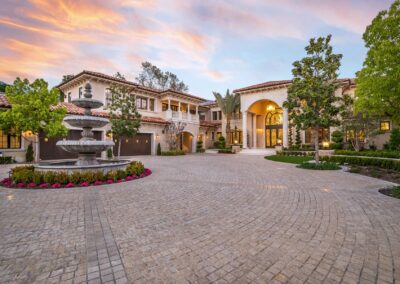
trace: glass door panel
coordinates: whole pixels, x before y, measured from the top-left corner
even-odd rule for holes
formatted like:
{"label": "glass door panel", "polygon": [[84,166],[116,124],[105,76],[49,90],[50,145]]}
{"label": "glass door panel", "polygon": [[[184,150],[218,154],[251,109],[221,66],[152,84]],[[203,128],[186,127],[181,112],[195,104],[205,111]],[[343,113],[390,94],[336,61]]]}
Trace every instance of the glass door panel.
{"label": "glass door panel", "polygon": [[266,129],[266,147],[271,147],[270,136],[270,131],[271,131],[270,129]]}
{"label": "glass door panel", "polygon": [[271,146],[274,147],[277,143],[277,130],[275,129],[271,129]]}

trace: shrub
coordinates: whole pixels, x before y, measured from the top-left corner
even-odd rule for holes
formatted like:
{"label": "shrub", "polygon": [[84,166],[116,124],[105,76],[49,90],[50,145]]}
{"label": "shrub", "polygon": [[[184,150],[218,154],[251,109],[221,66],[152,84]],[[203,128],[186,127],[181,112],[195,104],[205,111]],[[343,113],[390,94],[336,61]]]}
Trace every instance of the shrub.
{"label": "shrub", "polygon": [[22,167],[17,167],[12,170],[12,181],[15,183],[28,183],[32,181],[34,170],[33,172],[33,167],[20,166]]}
{"label": "shrub", "polygon": [[125,178],[127,175],[127,171],[121,170],[117,170],[116,173],[116,178],[117,180],[121,180]]}
{"label": "shrub", "polygon": [[219,149],[225,149],[226,145],[225,139],[222,135],[217,139],[219,140],[214,142],[214,146]]}
{"label": "shrub", "polygon": [[398,151],[381,150],[373,151],[362,151],[344,150],[336,150],[335,153],[337,155],[356,156],[376,157],[389,158],[393,158],[400,159],[400,152]]}
{"label": "shrub", "polygon": [[389,149],[392,150],[398,150],[400,147],[400,130],[398,129],[393,129],[391,133],[390,138],[388,144]]}
{"label": "shrub", "polygon": [[170,150],[166,151],[162,151],[161,153],[161,156],[172,156],[185,155],[185,152],[182,150]]}
{"label": "shrub", "polygon": [[97,179],[96,175],[95,177],[95,172],[91,171],[86,171],[81,173],[81,182],[83,182],[94,183]]}
{"label": "shrub", "polygon": [[44,173],[43,178],[43,182],[45,183],[52,184],[56,182],[57,182],[56,177],[56,172],[50,171],[48,171]]}
{"label": "shrub", "polygon": [[396,171],[400,171],[400,160],[381,159],[377,158],[362,157],[344,156],[324,156],[326,157],[321,157],[321,160],[342,164],[348,164],[362,166],[375,166],[381,168],[390,169]]}
{"label": "shrub", "polygon": [[313,156],[315,155],[315,151],[299,151],[286,150],[282,151],[278,151],[277,154],[279,156]]}
{"label": "shrub", "polygon": [[95,180],[96,181],[103,181],[105,180],[105,176],[103,172],[104,171],[97,171],[93,173]]}
{"label": "shrub", "polygon": [[43,173],[34,171],[32,177],[32,181],[33,183],[38,184],[43,183]]}
{"label": "shrub", "polygon": [[343,148],[343,144],[341,143],[333,143],[329,146],[331,146],[331,149],[338,150],[342,149]]}
{"label": "shrub", "polygon": [[8,157],[0,157],[0,164],[9,164],[13,163],[13,161],[12,157],[6,156]]}
{"label": "shrub", "polygon": [[336,170],[340,169],[340,166],[333,162],[326,162],[316,163],[304,162],[296,166],[299,168],[317,170]]}
{"label": "shrub", "polygon": [[108,159],[112,159],[113,157],[113,152],[112,148],[108,148],[107,151],[107,157]]}
{"label": "shrub", "polygon": [[161,147],[160,143],[158,143],[157,148],[157,155],[160,156],[161,154]]}
{"label": "shrub", "polygon": [[200,141],[197,141],[196,147],[196,151],[197,153],[201,153],[204,152],[203,145],[203,141],[199,140]]}
{"label": "shrub", "polygon": [[127,175],[139,175],[144,172],[144,165],[140,162],[136,161],[132,161],[128,166],[126,170]]}
{"label": "shrub", "polygon": [[29,163],[34,161],[34,155],[32,143],[30,143],[27,148],[26,155],[26,162],[28,162]]}
{"label": "shrub", "polygon": [[225,149],[220,149],[219,148],[218,153],[225,154],[235,154],[232,150],[231,148],[223,148]]}
{"label": "shrub", "polygon": [[80,172],[74,172],[70,175],[69,182],[75,184],[79,184],[82,180],[82,176]]}
{"label": "shrub", "polygon": [[56,175],[56,181],[60,183],[61,184],[67,184],[69,181],[69,176],[67,172],[60,171],[62,172],[57,172]]}
{"label": "shrub", "polygon": [[343,141],[343,133],[341,131],[337,130],[336,130],[334,131],[333,131],[331,135],[332,139],[333,142],[336,143],[342,143]]}
{"label": "shrub", "polygon": [[116,171],[110,171],[106,173],[106,177],[107,181],[115,181],[116,179]]}

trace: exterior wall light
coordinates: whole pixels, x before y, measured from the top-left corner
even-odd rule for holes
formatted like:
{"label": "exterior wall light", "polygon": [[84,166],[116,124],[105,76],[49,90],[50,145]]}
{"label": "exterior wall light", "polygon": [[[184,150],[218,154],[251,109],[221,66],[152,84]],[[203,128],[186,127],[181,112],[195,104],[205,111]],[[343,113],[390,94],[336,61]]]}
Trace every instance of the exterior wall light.
{"label": "exterior wall light", "polygon": [[48,137],[45,137],[44,140],[46,142],[48,142]]}
{"label": "exterior wall light", "polygon": [[326,141],[322,142],[322,144],[323,148],[329,148],[330,143],[328,142],[330,141]]}
{"label": "exterior wall light", "polygon": [[267,111],[274,111],[275,110],[275,106],[271,105],[268,105],[267,107]]}
{"label": "exterior wall light", "polygon": [[32,131],[25,131],[24,133],[23,131],[23,136],[27,138],[34,136],[33,135]]}

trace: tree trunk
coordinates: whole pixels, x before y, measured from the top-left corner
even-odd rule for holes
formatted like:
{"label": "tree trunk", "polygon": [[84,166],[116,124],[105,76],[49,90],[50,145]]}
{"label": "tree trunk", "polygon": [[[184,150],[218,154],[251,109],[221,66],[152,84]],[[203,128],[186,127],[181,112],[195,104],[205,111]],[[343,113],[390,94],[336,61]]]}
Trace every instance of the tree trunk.
{"label": "tree trunk", "polygon": [[226,143],[228,144],[231,144],[230,133],[231,135],[230,122],[230,118],[229,116],[225,117],[227,118],[226,129],[226,141],[227,139]]}
{"label": "tree trunk", "polygon": [[315,155],[315,161],[318,165],[319,161],[319,138],[318,140],[319,132],[319,128],[318,126],[314,128],[314,139]]}
{"label": "tree trunk", "polygon": [[121,147],[121,143],[122,139],[119,139],[118,142],[118,160],[120,160],[120,155]]}

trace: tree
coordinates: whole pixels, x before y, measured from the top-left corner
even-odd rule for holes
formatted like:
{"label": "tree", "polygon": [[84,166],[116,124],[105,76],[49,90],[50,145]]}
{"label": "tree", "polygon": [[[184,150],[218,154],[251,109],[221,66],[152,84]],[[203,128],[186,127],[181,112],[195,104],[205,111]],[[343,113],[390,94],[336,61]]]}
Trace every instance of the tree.
{"label": "tree", "polygon": [[[59,90],[55,88],[48,90],[48,83],[41,79],[36,79],[32,84],[26,79],[22,80],[18,77],[12,85],[6,87],[6,98],[13,107],[0,113],[0,129],[7,131],[15,130],[18,133],[31,131],[37,138],[42,131],[47,137],[65,137],[68,132],[67,128],[62,124],[63,119],[66,113],[66,108],[53,108],[57,105],[59,97]],[[39,157],[37,151],[36,156],[36,161]]]}
{"label": "tree", "polygon": [[186,123],[180,121],[176,122],[170,120],[166,126],[165,127],[166,140],[169,147],[169,150],[177,150],[178,146],[178,135],[180,135],[183,131],[186,126]]}
{"label": "tree", "polygon": [[341,113],[342,122],[341,123],[344,133],[347,133],[347,141],[351,143],[355,151],[360,151],[364,145],[369,136],[374,135],[378,128],[378,120],[370,115],[362,113],[358,111],[354,108],[354,99],[347,95],[343,96],[343,110]]}
{"label": "tree", "polygon": [[130,93],[130,88],[128,87],[114,84],[110,86],[111,100],[110,104],[107,108],[110,110],[110,114],[111,132],[114,138],[118,140],[118,160],[120,157],[121,143],[123,139],[136,135],[139,131],[140,126],[141,122],[141,116],[136,108],[135,100]]}
{"label": "tree", "polygon": [[237,94],[230,94],[229,89],[226,92],[225,98],[224,96],[223,98],[221,94],[217,92],[213,92],[215,99],[223,114],[225,115],[226,119],[226,130],[227,142],[230,143],[231,139],[230,140],[231,131],[230,124],[232,116],[236,110],[240,107],[240,96]]}
{"label": "tree", "polygon": [[338,103],[341,99],[334,95],[337,87],[338,70],[340,66],[341,54],[333,54],[331,44],[330,46],[331,34],[326,37],[319,37],[318,39],[312,38],[309,43],[309,45],[305,48],[307,56],[300,60],[293,63],[292,73],[294,78],[292,83],[288,89],[288,96],[283,106],[289,109],[290,119],[296,125],[301,125],[302,129],[311,128],[316,152],[315,157],[316,163],[319,163],[319,143],[318,136],[320,129],[338,124],[338,115],[340,111],[340,107]]}
{"label": "tree", "polygon": [[355,93],[357,98],[356,107],[360,112],[365,112],[372,116],[379,115],[390,115],[395,121],[400,122],[400,85],[400,78],[399,80],[400,69],[400,0],[396,0],[387,11],[381,11],[367,28],[363,36],[367,50],[368,48],[367,56],[363,64],[363,68],[356,75],[357,88]]}
{"label": "tree", "polygon": [[146,61],[142,63],[142,70],[136,78],[136,80],[140,85],[161,90],[165,90],[169,89],[181,92],[187,92],[189,88],[185,83],[178,78],[176,74],[168,71],[164,72],[156,66],[151,64],[151,63]]}
{"label": "tree", "polygon": [[5,90],[8,85],[5,83],[1,81],[0,82],[0,92],[5,92]]}
{"label": "tree", "polygon": [[126,77],[119,72],[118,72],[113,76],[116,78],[122,80],[126,80]]}
{"label": "tree", "polygon": [[62,82],[63,83],[70,80],[71,79],[76,75],[73,74],[66,74],[68,75],[63,75]]}

